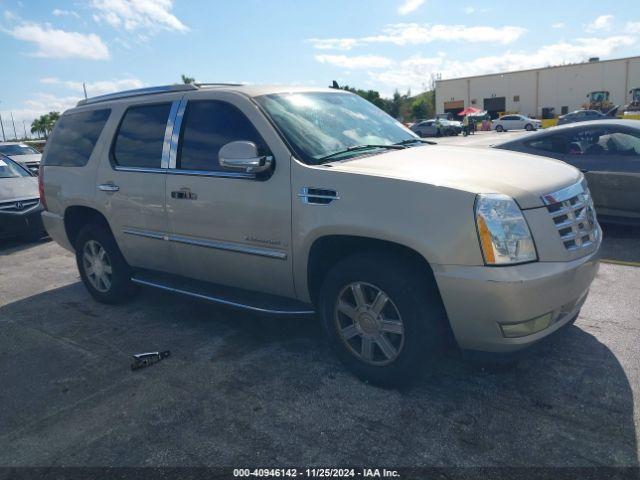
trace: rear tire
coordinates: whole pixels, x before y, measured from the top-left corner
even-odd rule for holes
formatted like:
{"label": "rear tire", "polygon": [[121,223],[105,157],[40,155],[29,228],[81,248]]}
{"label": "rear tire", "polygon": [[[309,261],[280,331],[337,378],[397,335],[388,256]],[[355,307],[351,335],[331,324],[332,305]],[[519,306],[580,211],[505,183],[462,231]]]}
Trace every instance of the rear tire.
{"label": "rear tire", "polygon": [[402,255],[392,255],[382,252],[366,252],[352,255],[340,261],[329,271],[322,285],[319,297],[319,312],[325,332],[329,339],[332,347],[344,365],[358,377],[373,384],[389,387],[398,386],[410,383],[418,378],[432,357],[440,353],[448,343],[446,316],[439,293],[432,277]]}
{"label": "rear tire", "polygon": [[505,131],[503,126],[501,125],[497,125],[495,129],[497,133],[498,132],[503,132]]}
{"label": "rear tire", "polygon": [[105,227],[99,224],[89,224],[82,229],[77,238],[75,247],[77,264],[83,283],[93,298],[102,303],[111,304],[122,303],[129,299],[136,293],[137,289],[131,281],[131,269],[122,255],[111,232]]}

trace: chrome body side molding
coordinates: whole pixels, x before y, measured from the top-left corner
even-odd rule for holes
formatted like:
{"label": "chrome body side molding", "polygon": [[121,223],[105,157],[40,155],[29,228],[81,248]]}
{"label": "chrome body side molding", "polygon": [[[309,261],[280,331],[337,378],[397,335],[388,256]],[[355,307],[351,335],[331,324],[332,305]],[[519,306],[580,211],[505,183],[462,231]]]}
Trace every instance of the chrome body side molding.
{"label": "chrome body side molding", "polygon": [[214,249],[234,252],[276,259],[283,260],[287,260],[287,253],[283,251],[261,247],[251,246],[235,243],[192,238],[179,235],[150,231],[133,228],[126,228],[122,230],[125,234],[185,244]]}

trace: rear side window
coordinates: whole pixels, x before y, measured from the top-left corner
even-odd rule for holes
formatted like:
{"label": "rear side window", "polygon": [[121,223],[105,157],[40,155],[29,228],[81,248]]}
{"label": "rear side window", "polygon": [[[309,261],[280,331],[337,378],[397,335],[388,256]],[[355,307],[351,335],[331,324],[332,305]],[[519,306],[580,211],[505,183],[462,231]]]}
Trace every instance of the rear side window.
{"label": "rear side window", "polygon": [[178,168],[188,170],[215,171],[223,170],[219,165],[218,156],[220,148],[229,142],[242,140],[255,142],[261,155],[267,154],[267,146],[249,119],[233,105],[220,101],[210,101],[204,100],[189,102],[185,114],[178,157]]}
{"label": "rear side window", "polygon": [[171,103],[136,106],[129,108],[125,113],[117,133],[113,153],[116,164],[125,167],[150,168],[160,168],[166,127],[171,107]]}
{"label": "rear side window", "polygon": [[57,122],[49,142],[43,164],[49,166],[57,166],[80,167],[87,164],[97,141],[110,114],[110,109],[101,109],[63,115]]}

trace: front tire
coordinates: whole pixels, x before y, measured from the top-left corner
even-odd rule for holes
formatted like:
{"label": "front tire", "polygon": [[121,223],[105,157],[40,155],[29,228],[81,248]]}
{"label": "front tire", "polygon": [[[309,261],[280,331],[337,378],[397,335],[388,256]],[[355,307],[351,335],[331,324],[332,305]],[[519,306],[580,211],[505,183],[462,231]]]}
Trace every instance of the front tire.
{"label": "front tire", "polygon": [[431,357],[441,352],[447,341],[446,317],[440,296],[432,277],[403,256],[372,252],[352,255],[339,262],[329,271],[322,285],[319,297],[319,312],[324,329],[335,352],[345,366],[361,379],[377,385],[391,387],[409,383],[418,378]]}
{"label": "front tire", "polygon": [[534,130],[533,125],[529,124],[526,124],[525,126],[525,130],[527,131],[531,131]]}
{"label": "front tire", "polygon": [[75,247],[77,264],[83,283],[93,298],[102,303],[111,304],[122,303],[130,298],[137,291],[131,280],[131,270],[121,253],[110,231],[102,225],[96,224],[90,224],[83,228],[78,235]]}

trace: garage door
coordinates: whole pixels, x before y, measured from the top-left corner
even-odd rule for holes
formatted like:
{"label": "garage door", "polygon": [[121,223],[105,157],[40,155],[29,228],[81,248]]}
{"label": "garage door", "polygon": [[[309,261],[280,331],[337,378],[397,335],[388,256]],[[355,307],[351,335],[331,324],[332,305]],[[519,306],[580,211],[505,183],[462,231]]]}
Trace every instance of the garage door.
{"label": "garage door", "polygon": [[506,97],[493,97],[491,98],[484,98],[484,109],[490,114],[492,118],[497,118],[500,112],[506,112]]}

